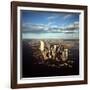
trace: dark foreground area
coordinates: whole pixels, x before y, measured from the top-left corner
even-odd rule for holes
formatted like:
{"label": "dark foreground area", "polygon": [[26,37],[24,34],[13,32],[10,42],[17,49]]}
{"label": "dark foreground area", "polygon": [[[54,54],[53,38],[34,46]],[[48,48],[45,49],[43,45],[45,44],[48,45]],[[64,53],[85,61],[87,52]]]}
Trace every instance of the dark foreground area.
{"label": "dark foreground area", "polygon": [[[61,62],[55,60],[53,61],[50,59],[45,61],[38,57],[38,56],[42,56],[40,51],[39,48],[39,40],[23,40],[22,43],[22,77],[26,78],[31,77],[42,77],[55,76],[59,76],[74,75],[78,75],[79,73],[79,42],[76,40],[72,40],[74,41],[70,40],[61,42],[61,43],[65,44],[69,43],[69,45],[72,44],[74,45],[70,45],[73,47],[69,47],[69,51],[70,51],[69,57],[67,61],[63,62],[59,61]],[[44,42],[49,42],[49,43],[51,42],[53,43],[58,42],[56,43],[60,42],[56,40],[55,42],[52,42],[53,40],[48,41],[50,40]]]}

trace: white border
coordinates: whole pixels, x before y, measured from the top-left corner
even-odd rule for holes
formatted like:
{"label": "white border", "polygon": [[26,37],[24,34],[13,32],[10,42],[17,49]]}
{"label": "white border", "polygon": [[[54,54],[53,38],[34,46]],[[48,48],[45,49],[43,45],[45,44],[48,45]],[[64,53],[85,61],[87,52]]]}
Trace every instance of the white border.
{"label": "white border", "polygon": [[[17,49],[17,83],[19,84],[32,83],[36,83],[51,82],[58,82],[69,81],[73,81],[84,80],[84,46],[83,44],[84,40],[83,42],[84,38],[84,11],[82,10],[77,10],[69,9],[71,10],[63,9],[59,9],[45,8],[40,8],[36,7],[38,8],[34,7],[17,7],[17,45],[18,43],[17,47],[18,51]],[[22,78],[21,80],[20,75],[20,71],[21,73],[20,69],[21,65],[20,67],[20,10],[33,10],[37,11],[35,10],[40,11],[51,11],[58,12],[56,11],[61,12],[71,12],[82,13],[80,15],[80,19],[79,26],[80,24],[79,28],[80,26],[79,32],[79,36],[80,42],[79,40],[80,45],[79,45],[80,47],[79,50],[80,48],[79,52],[80,50],[80,55],[79,59],[80,57],[80,62],[78,63],[80,63],[79,67],[80,65],[79,69],[80,71],[80,75],[67,76],[63,76],[49,77],[45,77],[31,78]]]}

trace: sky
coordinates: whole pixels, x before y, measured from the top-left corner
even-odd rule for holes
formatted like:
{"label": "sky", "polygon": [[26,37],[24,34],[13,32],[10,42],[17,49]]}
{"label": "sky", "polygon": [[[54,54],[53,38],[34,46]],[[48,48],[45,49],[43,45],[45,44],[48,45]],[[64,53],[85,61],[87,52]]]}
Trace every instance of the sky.
{"label": "sky", "polygon": [[55,39],[53,38],[58,39],[78,39],[79,37],[79,13],[73,13],[67,12],[69,13],[63,12],[55,12],[41,11],[37,11],[25,10],[21,10],[21,21],[22,37],[24,39]]}

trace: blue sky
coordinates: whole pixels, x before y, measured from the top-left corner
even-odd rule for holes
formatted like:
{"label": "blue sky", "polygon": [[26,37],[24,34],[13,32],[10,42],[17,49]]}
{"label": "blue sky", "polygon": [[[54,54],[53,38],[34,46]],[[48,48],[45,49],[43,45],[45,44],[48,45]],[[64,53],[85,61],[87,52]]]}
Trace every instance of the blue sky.
{"label": "blue sky", "polygon": [[[59,36],[57,37],[58,39],[60,35],[60,38],[66,38],[65,34],[66,36],[67,34],[67,38],[73,38],[71,37],[78,38],[79,30],[79,13],[71,13],[59,12],[55,12],[39,11],[34,11],[26,10],[22,10],[21,13],[21,26],[22,30],[23,38],[27,37],[28,38],[36,38],[38,35],[41,36],[39,35],[43,36],[38,38],[46,38],[47,35],[47,38],[50,38],[49,34],[50,35],[54,38],[54,35],[56,39],[56,36]],[[29,35],[30,33],[30,37]],[[34,35],[31,35],[32,34]]]}

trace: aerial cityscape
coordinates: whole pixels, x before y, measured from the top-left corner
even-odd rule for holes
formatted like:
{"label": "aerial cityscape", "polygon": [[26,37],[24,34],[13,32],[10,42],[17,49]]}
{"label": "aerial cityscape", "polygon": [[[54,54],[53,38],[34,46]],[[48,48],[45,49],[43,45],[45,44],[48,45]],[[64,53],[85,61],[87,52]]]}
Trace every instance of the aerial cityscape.
{"label": "aerial cityscape", "polygon": [[21,36],[22,40],[22,76],[27,78],[28,77],[38,77],[55,76],[59,76],[74,75],[78,75],[79,73],[79,13],[73,13],[67,12],[69,13],[61,12],[56,12],[38,11],[22,10],[21,13],[21,18],[22,38]]}

